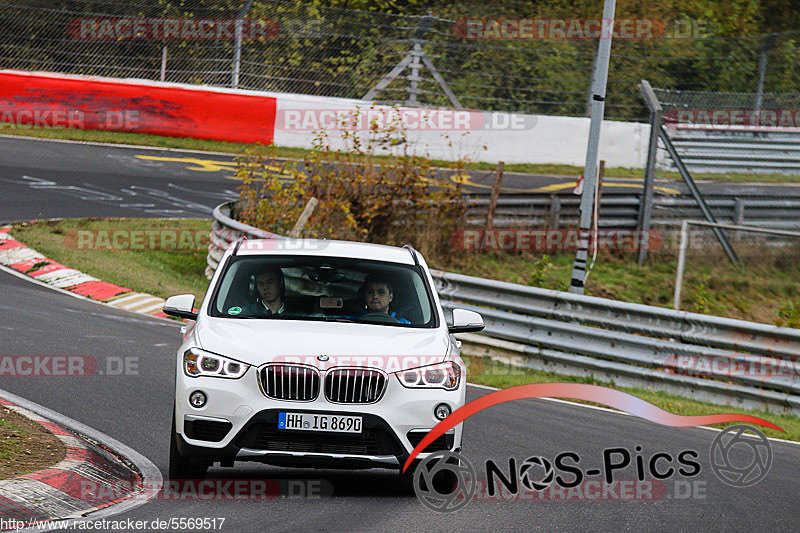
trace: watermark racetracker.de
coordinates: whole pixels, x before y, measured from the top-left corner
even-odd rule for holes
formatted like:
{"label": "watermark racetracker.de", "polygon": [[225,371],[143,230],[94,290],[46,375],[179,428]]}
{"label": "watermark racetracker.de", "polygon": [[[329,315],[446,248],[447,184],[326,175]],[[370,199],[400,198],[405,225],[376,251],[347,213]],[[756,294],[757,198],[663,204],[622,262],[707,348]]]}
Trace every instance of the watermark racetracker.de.
{"label": "watermark racetracker.de", "polygon": [[366,109],[280,109],[276,110],[275,129],[281,131],[313,132],[321,130],[370,131],[396,127],[405,131],[475,131],[479,130],[502,131],[521,131],[534,129],[537,121],[535,116],[511,113],[467,110],[434,109],[381,108],[373,107]]}
{"label": "watermark racetracker.de", "polygon": [[212,19],[190,18],[151,18],[133,17],[131,18],[80,18],[71,20],[67,26],[67,33],[72,39],[93,41],[100,40],[155,40],[159,41],[172,40],[235,40],[237,33],[237,25],[242,39],[246,40],[263,39],[274,39],[279,33],[279,23],[272,19]]}
{"label": "watermark racetracker.de", "polygon": [[462,18],[455,22],[453,28],[454,33],[458,38],[469,40],[584,40],[603,39],[624,40],[679,39],[700,38],[708,36],[709,21],[697,19],[693,20],[687,19],[666,20],[649,18],[623,19],[614,19],[612,25],[604,27],[605,19],[549,18],[523,18]]}
{"label": "watermark racetracker.de", "polygon": [[119,376],[132,376],[139,375],[139,356],[107,356],[100,358],[87,355],[0,355],[0,379],[16,377],[25,378],[62,377]]}
{"label": "watermark racetracker.de", "polygon": [[[130,228],[114,226],[105,228],[70,230],[64,231],[63,242],[65,247],[72,250],[89,252],[128,251],[207,251],[212,241],[212,236],[208,229],[193,230],[182,228]],[[265,232],[264,238],[244,240],[241,246],[241,250],[318,250],[327,247],[327,242],[323,240],[297,238],[297,239],[286,238]],[[217,239],[224,237],[223,230],[218,232]]]}
{"label": "watermark racetracker.de", "polygon": [[734,354],[733,356],[723,355],[675,355],[667,357],[663,365],[666,370],[671,372],[697,376],[724,377],[730,378],[745,377],[760,379],[779,377],[783,377],[795,380],[800,376],[800,358],[793,356],[786,356],[766,357],[750,354]]}
{"label": "watermark racetracker.de", "polygon": [[58,107],[44,106],[40,108],[20,108],[0,107],[0,122],[5,123],[16,129],[41,129],[60,128],[91,129],[113,131],[126,131],[139,129],[141,125],[141,116],[138,110],[113,109],[88,111],[66,107]]}
{"label": "watermark racetracker.de", "polygon": [[[491,229],[463,229],[455,231],[451,234],[450,242],[454,250],[467,251],[573,251],[579,249],[581,231],[576,229],[539,230],[535,229],[493,228]],[[643,248],[654,252],[661,248],[663,240],[661,232],[656,230],[602,229],[600,230],[587,232],[589,248],[607,251],[637,251]]]}
{"label": "watermark racetracker.de", "polygon": [[674,108],[664,113],[664,124],[671,129],[702,129],[715,128],[746,131],[794,131],[800,127],[800,109],[795,108],[739,109],[721,108]]}

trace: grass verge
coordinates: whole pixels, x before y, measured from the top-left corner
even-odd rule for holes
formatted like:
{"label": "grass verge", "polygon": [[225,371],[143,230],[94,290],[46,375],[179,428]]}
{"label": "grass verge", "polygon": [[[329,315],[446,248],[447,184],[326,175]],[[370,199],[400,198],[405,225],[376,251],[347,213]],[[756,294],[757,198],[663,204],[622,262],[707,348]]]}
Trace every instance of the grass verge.
{"label": "grass verge", "polygon": [[[252,149],[268,151],[276,158],[303,159],[313,150],[296,148],[282,147],[188,138],[162,136],[138,133],[60,128],[21,128],[11,123],[0,123],[0,134],[53,139],[58,139],[115,144],[126,144],[178,149],[240,154]],[[718,173],[695,173],[692,178],[699,180],[746,183],[758,182],[765,183],[800,183],[800,177],[786,174]],[[504,167],[506,172],[510,172],[577,177],[583,173],[583,167],[555,164],[509,164]],[[606,177],[614,178],[643,179],[643,169],[608,167],[606,171]],[[497,167],[494,163],[482,162],[469,162],[464,166],[469,169],[492,171]],[[658,171],[658,178],[677,180],[682,179],[678,172],[666,171]],[[453,161],[433,160],[434,166],[449,167]],[[468,158],[473,154],[464,154]]]}
{"label": "grass verge", "polygon": [[[180,220],[136,219],[69,219],[58,221],[18,224],[11,230],[14,237],[57,261],[107,281],[165,298],[174,294],[193,293],[200,301],[209,282],[204,277],[206,250],[177,253],[163,250],[131,251],[78,251],[66,246],[65,232],[76,229],[103,230],[109,231],[118,230],[188,229],[194,231],[210,228],[210,221],[200,219]],[[669,297],[671,285],[661,286],[674,274],[674,265],[650,264],[641,269],[633,268],[633,259],[611,257],[599,259],[591,278],[588,292],[659,305],[649,300]],[[522,254],[469,255],[469,261],[460,264],[452,258],[435,266],[442,268],[459,267],[464,273],[555,288],[566,281],[571,265],[571,256],[558,257],[553,261]],[[764,428],[767,435],[792,440],[800,440],[800,418],[792,415],[743,410],[710,404],[653,390],[615,388],[630,393],[672,413],[690,415],[738,412],[766,418],[784,429],[786,434]],[[474,383],[503,388],[529,383],[550,382],[574,382],[613,386],[599,381],[531,370],[484,359],[480,361],[484,371],[469,373],[469,380]],[[777,283],[777,290],[796,290],[800,275],[796,270],[784,283],[767,280],[759,288],[745,291],[742,297],[750,297],[758,291],[767,289],[766,283]],[[737,288],[741,290],[746,279],[755,283],[759,277],[747,270],[740,272]],[[708,285],[704,290],[706,295],[713,293],[712,301],[716,301],[729,292],[725,286],[720,292]],[[724,268],[725,262],[709,258],[707,268]],[[477,363],[479,358],[468,358],[468,363]],[[762,271],[763,275],[775,275],[774,271]]]}
{"label": "grass verge", "polygon": [[[771,324],[786,325],[785,313],[800,308],[800,270],[796,266],[800,256],[800,246],[776,249],[755,245],[747,247],[734,243],[742,263],[738,266],[731,264],[721,251],[714,248],[690,252],[687,257],[682,289],[681,309],[690,311]],[[600,252],[595,265],[587,278],[585,294],[633,303],[672,308],[678,252],[649,253],[647,264],[639,268],[635,253]],[[502,252],[460,252],[430,263],[443,270],[550,289],[567,290],[575,253],[545,254]]]}
{"label": "grass verge", "polygon": [[[197,302],[201,301],[209,284],[204,274],[206,264],[207,248],[172,251],[152,249],[108,251],[101,240],[101,231],[112,237],[115,231],[129,232],[161,230],[187,232],[182,235],[195,235],[199,232],[205,235],[204,241],[196,240],[207,247],[211,221],[200,219],[65,219],[63,220],[16,224],[11,232],[14,237],[49,258],[102,280],[163,298],[177,294],[191,293],[195,295]],[[91,230],[95,236],[91,242],[98,250],[78,249],[78,242],[70,232],[77,230]],[[149,239],[145,238],[142,246],[149,246]]]}
{"label": "grass verge", "polygon": [[5,407],[0,407],[0,480],[13,477],[42,469],[57,463],[65,457],[66,449],[63,443],[49,431],[41,425]]}

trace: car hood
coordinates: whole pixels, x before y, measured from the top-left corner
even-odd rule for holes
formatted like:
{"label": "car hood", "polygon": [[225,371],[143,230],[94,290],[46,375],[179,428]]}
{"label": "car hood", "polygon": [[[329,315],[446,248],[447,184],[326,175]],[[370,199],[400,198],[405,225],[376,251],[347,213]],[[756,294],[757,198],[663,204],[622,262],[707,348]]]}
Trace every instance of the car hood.
{"label": "car hood", "polygon": [[445,329],[426,329],[367,324],[282,320],[261,320],[208,318],[197,323],[194,334],[200,348],[256,366],[270,362],[299,362],[323,368],[330,368],[334,366],[362,366],[379,367],[388,372],[444,361],[448,355],[449,335]]}

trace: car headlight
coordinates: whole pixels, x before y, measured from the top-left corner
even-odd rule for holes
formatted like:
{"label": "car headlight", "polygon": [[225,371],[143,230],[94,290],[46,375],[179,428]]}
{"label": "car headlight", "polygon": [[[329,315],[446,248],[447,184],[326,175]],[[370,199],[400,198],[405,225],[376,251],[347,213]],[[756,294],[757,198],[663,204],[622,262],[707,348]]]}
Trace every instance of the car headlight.
{"label": "car headlight", "polygon": [[243,376],[249,367],[249,365],[231,359],[226,357],[196,348],[191,348],[183,354],[183,366],[184,372],[188,377],[211,376],[232,379],[237,379]]}
{"label": "car headlight", "polygon": [[402,385],[408,388],[443,388],[447,390],[454,390],[458,388],[461,376],[461,369],[459,365],[452,361],[445,362],[396,372],[395,374]]}

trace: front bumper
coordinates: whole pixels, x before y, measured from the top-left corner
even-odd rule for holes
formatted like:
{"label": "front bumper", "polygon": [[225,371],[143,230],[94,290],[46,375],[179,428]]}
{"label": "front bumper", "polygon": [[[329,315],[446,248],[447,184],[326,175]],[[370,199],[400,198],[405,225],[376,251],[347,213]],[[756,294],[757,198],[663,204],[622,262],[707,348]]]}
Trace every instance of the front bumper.
{"label": "front bumper", "polygon": [[[433,414],[435,405],[446,403],[454,411],[464,404],[466,387],[463,378],[459,388],[453,392],[440,389],[408,389],[390,374],[384,395],[378,402],[370,404],[342,404],[329,402],[321,392],[315,400],[306,402],[277,400],[266,397],[259,388],[256,369],[252,368],[239,381],[208,377],[189,378],[179,371],[176,387],[176,425],[179,451],[184,457],[201,458],[210,462],[257,461],[280,466],[335,468],[400,468],[421,438],[439,422]],[[357,415],[362,417],[363,429],[360,435],[276,429],[279,412]],[[428,447],[420,459],[435,451],[460,449],[462,428],[460,424]],[[188,403],[189,394],[201,389],[208,398],[206,405],[198,409]]]}

